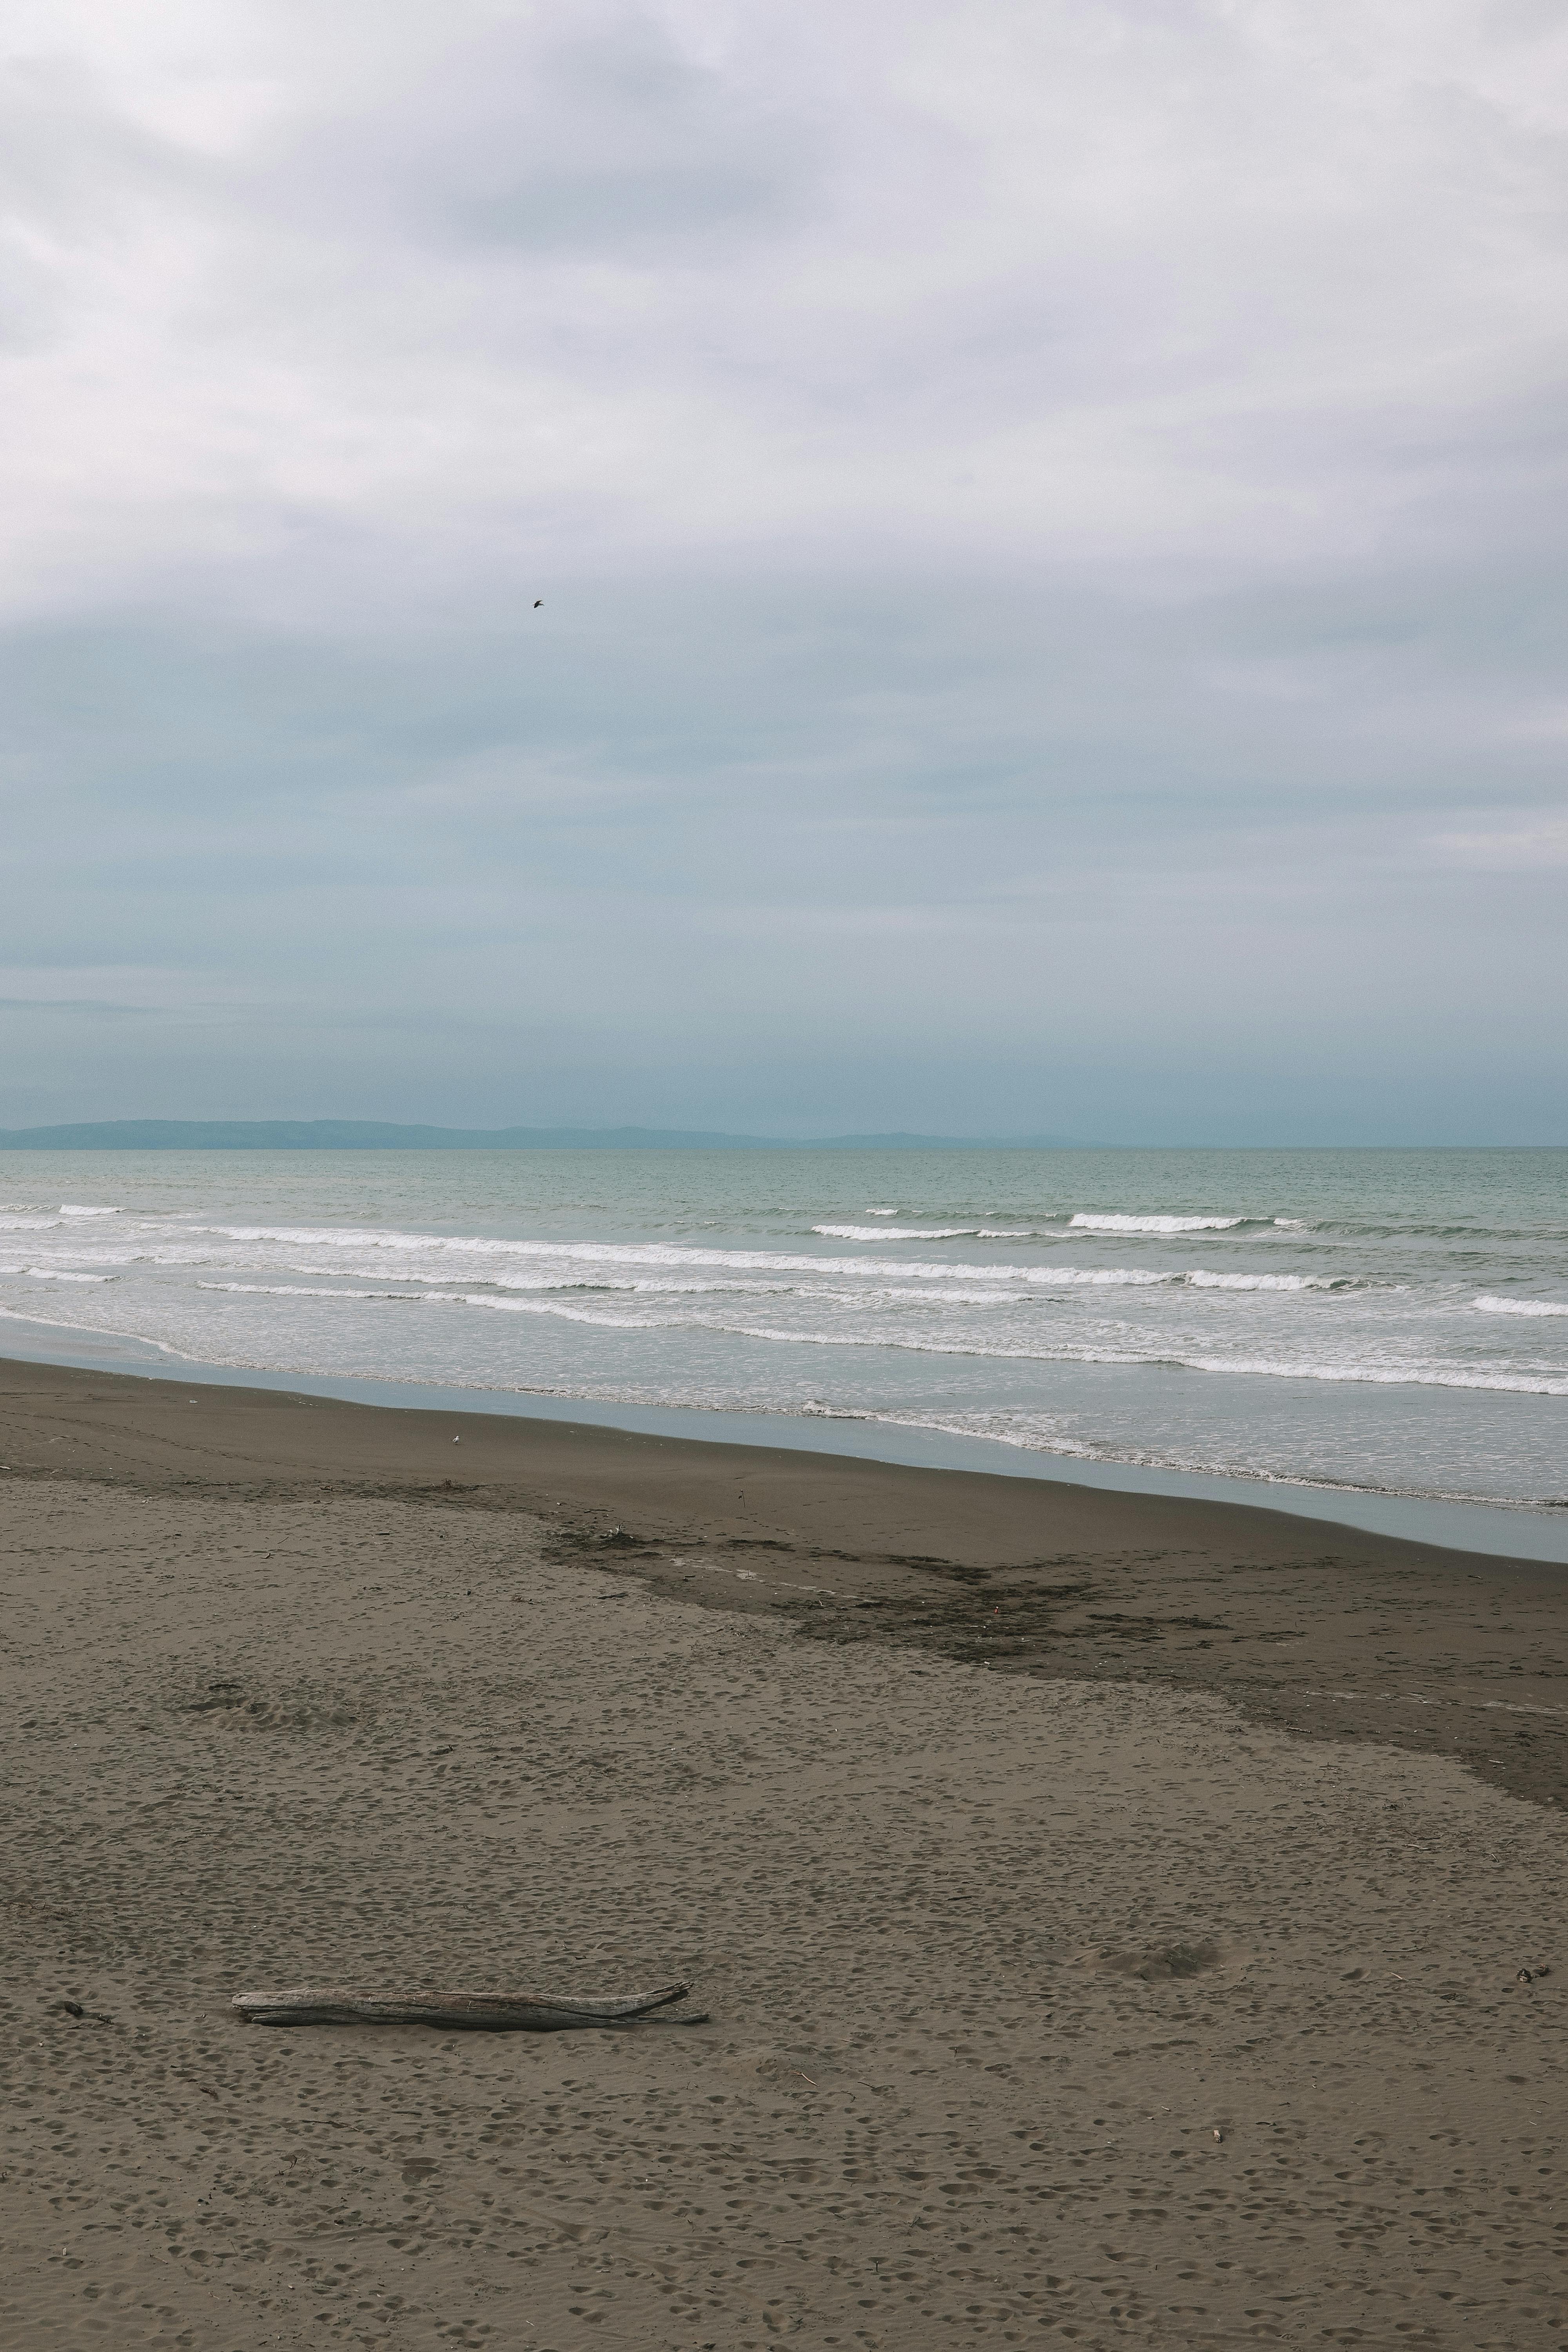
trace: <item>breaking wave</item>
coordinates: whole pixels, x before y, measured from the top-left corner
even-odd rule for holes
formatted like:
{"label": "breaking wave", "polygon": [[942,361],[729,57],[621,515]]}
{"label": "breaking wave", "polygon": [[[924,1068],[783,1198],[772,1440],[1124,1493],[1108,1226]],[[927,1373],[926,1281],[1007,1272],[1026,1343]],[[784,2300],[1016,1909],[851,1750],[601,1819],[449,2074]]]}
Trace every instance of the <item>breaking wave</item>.
{"label": "breaking wave", "polygon": [[[811,1226],[812,1234],[821,1236],[860,1242],[882,1242],[891,1240],[918,1240],[934,1242],[947,1239],[981,1237],[981,1228],[974,1226],[935,1228],[892,1225],[869,1227],[860,1225],[823,1223]],[[990,1238],[1029,1238],[1026,1231],[1005,1235],[990,1234]]]}
{"label": "breaking wave", "polygon": [[[173,1193],[165,1178],[110,1179],[131,1206],[37,1201],[37,1179],[13,1172],[0,1211],[0,1329],[106,1330],[214,1364],[622,1401],[907,1420],[921,1426],[1057,1416],[1060,1446],[1120,1459],[1175,1446],[1191,1461],[1256,1459],[1423,1488],[1489,1484],[1521,1499],[1555,1493],[1568,1376],[1568,1234],[1562,1156],[1470,1170],[1464,1159],[1348,1157],[1329,1181],[1311,1160],[1214,1155],[1184,1169],[1152,1159],[1063,1161],[1040,1174],[1024,1157],[929,1171],[884,1163],[908,1194],[857,1209],[795,1160],[594,1160],[590,1177],[567,1161],[520,1157],[517,1183],[500,1184],[494,1156],[392,1162],[335,1155],[295,1163],[183,1169]],[[1112,1210],[1112,1201],[1161,1195],[1183,1209]]]}
{"label": "breaking wave", "polygon": [[1241,1215],[1186,1215],[1166,1214],[1142,1215],[1115,1213],[1077,1213],[1068,1219],[1068,1228],[1103,1234],[1174,1234],[1186,1233],[1232,1230],[1250,1222]]}

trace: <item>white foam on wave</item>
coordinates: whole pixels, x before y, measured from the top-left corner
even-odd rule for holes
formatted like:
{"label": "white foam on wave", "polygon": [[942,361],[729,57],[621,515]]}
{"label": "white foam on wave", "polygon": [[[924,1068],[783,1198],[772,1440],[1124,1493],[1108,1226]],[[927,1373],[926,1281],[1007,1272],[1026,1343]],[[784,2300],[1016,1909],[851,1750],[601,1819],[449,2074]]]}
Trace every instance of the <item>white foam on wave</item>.
{"label": "white foam on wave", "polygon": [[0,1318],[58,1331],[85,1332],[119,1340],[132,1339],[168,1356],[193,1361],[180,1348],[143,1333],[130,1331],[117,1326],[99,1326],[65,1318],[60,1314],[41,1315],[8,1306],[0,1306]]}
{"label": "white foam on wave", "polygon": [[1100,1287],[1146,1287],[1176,1285],[1184,1279],[1180,1272],[1128,1268],[1050,1267],[1030,1272],[1031,1286],[1048,1288]]}
{"label": "white foam on wave", "polygon": [[428,1294],[434,1300],[499,1311],[540,1315],[618,1331],[632,1329],[656,1329],[662,1327],[658,1318],[646,1316],[597,1314],[586,1309],[566,1306],[560,1299],[500,1297],[487,1294]]}
{"label": "white foam on wave", "polygon": [[202,1290],[258,1295],[426,1306],[460,1306],[522,1314],[540,1314],[617,1330],[658,1328],[654,1318],[599,1314],[568,1306],[557,1299],[510,1297],[428,1289],[395,1291],[297,1286],[205,1282],[196,1285]]}
{"label": "white foam on wave", "polygon": [[1027,1290],[998,1290],[976,1292],[903,1293],[898,1294],[916,1305],[945,1308],[952,1299],[1005,1307],[1041,1308],[1059,1303],[1050,1293],[1159,1288],[1176,1285],[1182,1277],[1168,1273],[1126,1269],[1064,1269],[1043,1273],[1032,1280]]}
{"label": "white foam on wave", "polygon": [[[1023,1293],[1088,1286],[1143,1287],[1163,1285],[1223,1291],[1296,1293],[1356,1287],[1340,1276],[1002,1263],[976,1264],[845,1256],[826,1259],[794,1252],[714,1248],[666,1243],[618,1243],[419,1234],[394,1230],[225,1227],[203,1229],[244,1242],[279,1241],[325,1255],[361,1251],[384,1276],[398,1260],[395,1278],[411,1282],[448,1282],[464,1258],[468,1271],[504,1290],[545,1291],[581,1286],[699,1292],[707,1289],[750,1293],[811,1286],[826,1276],[836,1286],[899,1282],[942,1286],[955,1304],[974,1283]],[[825,1236],[876,1242],[965,1237],[1028,1238],[1026,1229],[820,1226],[811,1230]],[[151,1263],[189,1264],[193,1252],[183,1249],[142,1253]],[[326,1274],[329,1268],[300,1262],[289,1271]],[[1242,1220],[1189,1220],[1205,1230]],[[591,1269],[600,1281],[584,1281]]]}
{"label": "white foam on wave", "polygon": [[392,1291],[277,1284],[207,1281],[198,1280],[195,1286],[201,1291],[247,1295],[293,1297],[313,1297],[347,1300],[399,1300],[410,1303],[420,1303],[431,1294],[425,1291]]}
{"label": "white foam on wave", "polygon": [[[421,1286],[395,1290],[366,1286],[353,1288],[329,1285],[256,1283],[197,1279],[195,1288],[207,1292],[357,1301],[449,1302],[461,1297],[462,1302],[501,1306],[517,1303],[511,1294],[557,1296],[563,1291],[602,1293],[610,1295],[688,1297],[710,1295],[752,1297],[789,1296],[796,1286],[787,1284],[635,1281],[593,1283],[510,1280],[500,1277],[493,1287],[509,1297],[478,1298],[426,1286],[422,1276],[409,1276],[406,1280]],[[65,1278],[98,1280],[114,1277],[76,1276]]]}
{"label": "white foam on wave", "polygon": [[114,1281],[117,1277],[113,1275],[86,1273],[33,1265],[25,1268],[5,1269],[8,1273],[14,1273],[38,1280],[92,1285]]}
{"label": "white foam on wave", "polygon": [[273,1242],[336,1249],[366,1248],[393,1252],[467,1250],[487,1254],[553,1249],[556,1244],[510,1241],[495,1237],[431,1234],[385,1228],[238,1225],[194,1226],[191,1231],[244,1242]]}
{"label": "white foam on wave", "polygon": [[[958,1287],[966,1280],[986,1281],[1004,1270],[981,1265],[952,1268],[952,1286],[941,1289],[940,1304],[1011,1304],[1017,1296],[1030,1297],[1042,1291],[1112,1287],[1140,1288],[1164,1287],[1250,1293],[1343,1292],[1359,1286],[1346,1276],[1279,1275],[1241,1275],[1198,1270],[1065,1266],[1006,1269],[1026,1290],[1013,1286],[984,1291]],[[869,1288],[837,1294],[851,1301],[876,1297],[908,1298],[908,1292],[874,1293]],[[904,1270],[890,1261],[876,1270],[894,1277]],[[1390,1290],[1403,1289],[1405,1286],[1387,1284],[1378,1286]]]}
{"label": "white foam on wave", "polygon": [[[1143,1288],[1181,1286],[1187,1278],[1181,1271],[1119,1267],[941,1265],[902,1261],[857,1262],[799,1259],[794,1265],[813,1273],[849,1276],[849,1283],[803,1282],[755,1286],[759,1291],[771,1286],[813,1302],[827,1299],[851,1306],[890,1304],[929,1306],[940,1310],[965,1303],[1003,1307],[1044,1303],[1041,1294],[1086,1288]],[[710,1286],[743,1295],[753,1286],[735,1283]],[[919,1286],[908,1288],[889,1286],[905,1283]]]}
{"label": "white foam on wave", "polygon": [[[902,1338],[879,1332],[874,1338],[860,1332],[829,1332],[805,1328],[794,1330],[730,1323],[704,1322],[699,1327],[731,1336],[789,1345],[833,1348],[864,1348],[879,1353],[884,1350],[1014,1361],[1049,1361],[1075,1360],[1071,1351],[1056,1349],[1004,1346],[982,1340],[945,1340],[927,1336]],[[1133,1357],[1091,1357],[1085,1354],[1082,1360],[1138,1361]]]}
{"label": "white foam on wave", "polygon": [[[68,1262],[75,1267],[125,1267],[146,1262],[163,1262],[153,1259],[152,1254],[140,1255],[132,1251],[74,1248],[68,1252]],[[189,1263],[189,1260],[170,1259],[169,1263]]]}
{"label": "white foam on wave", "polygon": [[122,1213],[118,1207],[72,1204],[68,1202],[60,1204],[59,1213],[62,1217],[88,1219],[117,1216]]}
{"label": "white foam on wave", "polygon": [[[1568,1396],[1568,1380],[1446,1369],[1435,1366],[1379,1366],[1352,1362],[1341,1365],[1256,1359],[1205,1357],[1182,1353],[1147,1354],[1124,1349],[1090,1346],[1010,1347],[967,1340],[945,1340],[929,1337],[892,1338],[880,1335],[873,1345],[912,1353],[986,1358],[996,1360],[1078,1362],[1354,1384],[1405,1385],[1528,1395]],[[862,1336],[736,1325],[714,1325],[734,1336],[796,1345],[850,1347],[868,1345]]]}
{"label": "white foam on wave", "polygon": [[[812,1226],[811,1231],[816,1235],[862,1242],[879,1242],[897,1240],[920,1240],[934,1242],[950,1238],[978,1237],[981,1230],[975,1227],[946,1228],[925,1228],[903,1226],[868,1227],[859,1225],[826,1223]],[[1027,1237],[1025,1234],[1005,1237]]]}
{"label": "white foam on wave", "polygon": [[1482,1312],[1533,1318],[1568,1317],[1568,1303],[1534,1299],[1510,1300],[1489,1295],[1480,1295],[1474,1299],[1472,1307]]}
{"label": "white foam on wave", "polygon": [[1247,1222],[1240,1215],[1183,1215],[1164,1214],[1142,1215],[1114,1213],[1077,1213],[1069,1220],[1069,1229],[1109,1234],[1128,1233],[1171,1234],[1191,1232],[1230,1230]]}
{"label": "white foam on wave", "polygon": [[759,1280],[711,1280],[690,1277],[584,1280],[580,1279],[522,1278],[498,1274],[493,1280],[493,1287],[503,1292],[556,1293],[570,1290],[672,1297],[721,1295],[754,1297],[788,1296],[803,1287],[795,1282]]}
{"label": "white foam on wave", "polygon": [[[1345,1277],[1286,1275],[1246,1275],[1194,1270],[1178,1277],[1194,1288],[1253,1292],[1293,1292],[1341,1290],[1353,1286]],[[1382,1286],[1403,1289],[1403,1285],[1386,1285]]]}
{"label": "white foam on wave", "polygon": [[[689,1276],[585,1278],[582,1272],[567,1267],[528,1275],[497,1272],[485,1277],[489,1286],[505,1293],[554,1294],[565,1291],[663,1296],[734,1295],[751,1297],[787,1296],[804,1287],[794,1281],[710,1279]],[[452,1279],[450,1268],[442,1276],[409,1270],[395,1277],[411,1285],[427,1286]],[[342,1270],[297,1265],[283,1270],[295,1275],[326,1275]],[[348,1297],[384,1295],[373,1289],[316,1293]],[[198,1288],[247,1287],[242,1285],[198,1284]]]}
{"label": "white foam on wave", "polygon": [[1326,1495],[1384,1496],[1497,1507],[1502,1499],[1491,1490],[1427,1488],[1334,1477],[1296,1467],[1285,1468],[1238,1462],[1205,1448],[1145,1450],[1131,1444],[1086,1443],[1066,1434],[1055,1415],[956,1413],[939,1419],[908,1412],[879,1412],[860,1416],[879,1423],[986,1440],[1032,1452],[1255,1482],[1263,1486],[1282,1485],[1316,1490]]}
{"label": "white foam on wave", "polygon": [[880,1218],[895,1217],[899,1213],[896,1207],[871,1207],[866,1212],[869,1215]]}
{"label": "white foam on wave", "polygon": [[[480,1293],[422,1287],[404,1289],[206,1281],[196,1285],[202,1290],[305,1299],[455,1307],[543,1316],[609,1330],[698,1329],[777,1345],[850,1348],[1022,1361],[1071,1360],[1131,1363],[1152,1360],[1137,1350],[1064,1344],[1059,1340],[1009,1343],[976,1334],[946,1333],[940,1327],[898,1333],[886,1329],[758,1326],[701,1312],[640,1315],[619,1307],[597,1311],[532,1286],[529,1296],[497,1295],[501,1286]],[[1005,1306],[1038,1297],[1037,1290],[946,1287],[935,1295],[883,1286],[798,1293],[804,1306],[819,1311],[845,1306],[858,1312],[955,1305]],[[1052,1270],[1038,1278],[1052,1289],[1065,1290],[1182,1285],[1188,1277],[1176,1272],[1074,1268]],[[621,1284],[591,1286],[626,1295],[644,1295],[650,1286],[667,1290],[672,1298],[707,1294],[742,1296],[793,1287],[785,1286],[653,1286]]]}
{"label": "white foam on wave", "polygon": [[1376,1365],[1352,1361],[1337,1364],[1238,1358],[1229,1359],[1179,1355],[1161,1360],[1179,1368],[1202,1371],[1384,1386],[1405,1385],[1534,1395],[1568,1396],[1568,1379],[1557,1379],[1430,1365]]}
{"label": "white foam on wave", "polygon": [[984,1227],[929,1228],[904,1226],[868,1227],[848,1224],[816,1224],[810,1229],[815,1234],[859,1242],[906,1240],[935,1242],[952,1238],[978,1238],[990,1240],[1035,1238],[1033,1228],[992,1229]]}
{"label": "white foam on wave", "polygon": [[289,1228],[213,1226],[200,1230],[243,1242],[278,1241],[296,1246],[336,1250],[362,1249],[378,1255],[410,1257],[425,1254],[439,1261],[468,1256],[489,1262],[506,1256],[524,1263],[668,1269],[693,1267],[746,1273],[826,1275],[841,1280],[862,1270],[877,1281],[891,1276],[914,1281],[944,1282],[978,1280],[1023,1283],[1056,1278],[1048,1270],[1014,1265],[967,1265],[929,1261],[812,1257],[791,1252],[709,1248],[667,1244],[632,1244],[435,1235],[358,1228]]}

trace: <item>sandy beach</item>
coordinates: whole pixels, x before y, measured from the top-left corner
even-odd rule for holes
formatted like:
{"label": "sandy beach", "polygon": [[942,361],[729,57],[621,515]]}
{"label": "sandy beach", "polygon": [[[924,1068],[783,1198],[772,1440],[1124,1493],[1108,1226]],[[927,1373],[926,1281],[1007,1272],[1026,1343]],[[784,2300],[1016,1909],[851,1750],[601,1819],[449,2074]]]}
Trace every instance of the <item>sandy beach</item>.
{"label": "sandy beach", "polygon": [[[1559,2150],[1568,1939],[1563,1933],[1564,1571],[1437,1551],[1273,1513],[490,1417],[426,1413],[0,1364],[5,1601],[4,2343],[712,2347],[1005,2344],[1544,2347],[1567,2341]],[[310,1982],[485,1991],[616,1992],[687,1977],[710,2022],[540,2035],[244,2025],[227,2005],[239,1990]]]}

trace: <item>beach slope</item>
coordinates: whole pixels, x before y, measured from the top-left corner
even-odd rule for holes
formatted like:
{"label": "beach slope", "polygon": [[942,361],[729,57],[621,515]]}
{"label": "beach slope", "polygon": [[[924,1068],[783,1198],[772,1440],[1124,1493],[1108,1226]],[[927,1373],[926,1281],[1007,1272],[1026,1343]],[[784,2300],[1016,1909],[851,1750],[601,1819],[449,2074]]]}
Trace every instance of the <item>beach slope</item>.
{"label": "beach slope", "polygon": [[[1547,2346],[1559,2338],[1564,1839],[1550,1764],[1430,1734],[1428,1717],[1505,1717],[1554,1757],[1560,1578],[1256,1513],[993,1479],[7,1365],[0,1368],[4,1583],[4,2344],[751,2347],[990,2344]],[[689,1978],[711,2021],[530,2035],[245,2024],[229,2005],[240,1990],[316,1983],[498,1993],[611,1993]],[[1353,1695],[1314,1719],[1301,1643]]]}

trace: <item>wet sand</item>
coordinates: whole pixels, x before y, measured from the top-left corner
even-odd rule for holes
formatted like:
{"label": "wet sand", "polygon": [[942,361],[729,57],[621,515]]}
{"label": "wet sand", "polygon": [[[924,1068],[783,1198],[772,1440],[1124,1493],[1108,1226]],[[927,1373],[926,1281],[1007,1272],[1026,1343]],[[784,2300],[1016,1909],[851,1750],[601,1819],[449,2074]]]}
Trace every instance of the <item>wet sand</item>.
{"label": "wet sand", "polygon": [[[1440,1552],[1264,1511],[476,1416],[401,1411],[0,1364],[5,1908],[1,2343],[668,2346],[1005,2344],[1544,2347],[1568,2340],[1558,2267],[1564,1990],[1563,1571]],[[711,2022],[543,2036],[240,2025],[226,2006],[239,1989],[314,1981],[474,1990],[617,1991],[689,1975]]]}

